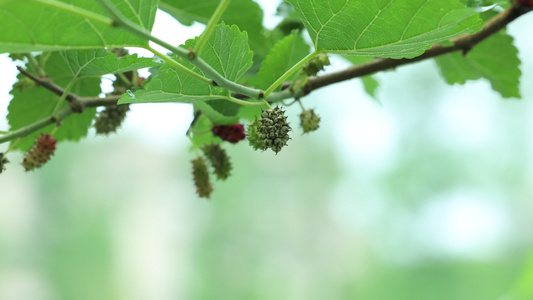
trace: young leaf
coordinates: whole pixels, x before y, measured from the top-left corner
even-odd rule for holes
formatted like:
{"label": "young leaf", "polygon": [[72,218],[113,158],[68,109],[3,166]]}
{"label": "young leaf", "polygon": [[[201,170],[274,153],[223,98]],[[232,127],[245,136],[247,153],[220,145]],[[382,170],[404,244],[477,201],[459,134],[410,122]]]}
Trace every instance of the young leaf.
{"label": "young leaf", "polygon": [[276,43],[262,63],[259,71],[255,77],[251,79],[251,84],[260,89],[266,89],[288,70],[306,56],[310,51],[309,47],[300,35],[295,32],[287,36]]}
{"label": "young leaf", "polygon": [[381,0],[377,1],[359,0],[286,0],[295,7],[306,27],[317,50],[325,52],[351,54],[366,56],[396,58],[411,58],[421,54],[435,43],[445,41],[462,34],[475,32],[481,28],[482,23],[474,10],[468,9],[457,0]]}
{"label": "young leaf", "polygon": [[[169,65],[164,65],[159,70],[157,75],[144,85],[144,90],[135,91],[133,95],[125,94],[119,103],[142,103],[165,102],[180,102],[189,103],[227,98],[227,90],[207,84],[198,80],[181,70],[175,68]],[[233,81],[238,80],[248,69],[251,65],[253,55],[247,43],[247,34],[241,31],[234,25],[230,27],[224,24],[220,24],[215,29],[211,36],[208,40],[207,45],[201,53],[201,57],[218,72],[226,78]],[[184,60],[179,58],[179,62],[194,71],[202,75],[203,73]],[[197,40],[190,40],[185,43],[185,48],[193,48]]]}
{"label": "young leaf", "polygon": [[459,53],[453,53],[440,57],[436,58],[437,65],[440,67],[442,74],[446,81],[450,84],[458,83],[463,84],[468,80],[472,80],[485,78],[489,80],[494,90],[498,92],[504,97],[520,97],[519,88],[519,80],[521,73],[519,67],[520,61],[517,55],[518,51],[513,45],[513,38],[502,31],[492,36],[479,44],[470,51],[464,56]]}
{"label": "young leaf", "polygon": [[[262,20],[263,22],[263,11],[258,4],[251,0],[232,0],[221,18],[222,21],[229,25],[236,25],[240,30],[248,32],[249,42],[254,52],[260,51],[264,48],[266,40],[263,31]],[[201,0],[197,1],[185,0],[160,0],[159,8],[173,16],[180,22],[185,25],[191,25],[193,21],[207,24],[211,16],[219,4],[221,0]]]}
{"label": "young leaf", "polygon": [[[110,26],[93,18],[87,18],[88,13],[104,20],[110,20],[108,12],[94,0],[71,0],[64,2],[58,0],[40,1],[0,1],[0,33],[0,53],[7,52],[13,52],[49,51],[58,50],[88,48],[136,46],[141,47],[146,45],[147,41],[121,28]],[[158,0],[115,0],[113,2],[118,10],[128,19],[142,28],[150,31],[154,22]]]}

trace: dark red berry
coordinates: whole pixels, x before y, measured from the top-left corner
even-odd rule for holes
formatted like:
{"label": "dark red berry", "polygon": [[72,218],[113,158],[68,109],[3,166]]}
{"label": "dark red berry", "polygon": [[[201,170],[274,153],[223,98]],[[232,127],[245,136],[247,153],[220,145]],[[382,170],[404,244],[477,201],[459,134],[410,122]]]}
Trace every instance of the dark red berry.
{"label": "dark red berry", "polygon": [[236,143],[242,140],[246,137],[244,126],[241,124],[236,124],[232,125],[219,125],[212,127],[212,131],[214,135],[220,137],[222,140],[231,142],[232,143]]}
{"label": "dark red berry", "polygon": [[521,5],[529,8],[533,8],[533,0],[514,0],[517,2],[515,3],[521,4]]}

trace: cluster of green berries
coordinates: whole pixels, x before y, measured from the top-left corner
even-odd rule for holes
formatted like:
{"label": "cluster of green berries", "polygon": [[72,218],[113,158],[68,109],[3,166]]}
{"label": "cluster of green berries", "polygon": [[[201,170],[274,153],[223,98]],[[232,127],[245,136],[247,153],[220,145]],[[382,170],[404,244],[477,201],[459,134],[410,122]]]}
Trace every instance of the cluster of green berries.
{"label": "cluster of green berries", "polygon": [[193,177],[194,183],[196,187],[196,191],[199,197],[205,198],[209,198],[213,190],[213,188],[209,176],[207,165],[203,157],[198,157],[192,161],[193,169]]}
{"label": "cluster of green berries", "polygon": [[95,119],[94,126],[97,134],[107,134],[115,132],[119,128],[125,119],[127,112],[131,109],[127,103],[122,105],[116,105],[108,106],[102,111],[99,114]]}
{"label": "cluster of green berries", "polygon": [[285,116],[285,111],[279,107],[273,109],[263,110],[261,114],[260,124],[257,127],[258,138],[261,143],[262,141],[262,150],[271,149],[277,154],[287,143],[290,138],[288,133],[292,130],[287,121],[287,116]]}
{"label": "cluster of green berries", "polygon": [[40,167],[48,161],[54,153],[56,149],[57,140],[53,138],[50,134],[43,134],[38,137],[37,141],[33,148],[26,154],[22,163],[22,164],[26,171],[29,171]]}
{"label": "cluster of green berries", "polygon": [[217,144],[212,144],[210,145],[205,145],[202,149],[203,153],[210,163],[214,170],[215,176],[216,174],[217,179],[221,180],[225,180],[229,177],[232,167],[229,157],[223,148],[222,148]]}
{"label": "cluster of green berries", "polygon": [[[202,147],[201,149],[210,165],[213,167],[214,173],[219,180],[226,180],[230,175],[232,167],[229,157],[223,148],[218,144],[210,144]],[[201,155],[192,161],[193,167],[193,176],[194,182],[198,196],[204,198],[209,198],[213,190],[206,161]]]}
{"label": "cluster of green berries", "polygon": [[316,76],[316,74],[320,71],[324,69],[324,67],[330,65],[330,61],[327,55],[325,54],[318,54],[317,56],[312,59],[306,64],[304,65],[302,69],[304,73],[308,76]]}
{"label": "cluster of green berries", "polygon": [[320,118],[314,111],[313,109],[308,109],[303,111],[300,115],[300,124],[302,129],[304,133],[307,133],[315,131],[319,128]]}

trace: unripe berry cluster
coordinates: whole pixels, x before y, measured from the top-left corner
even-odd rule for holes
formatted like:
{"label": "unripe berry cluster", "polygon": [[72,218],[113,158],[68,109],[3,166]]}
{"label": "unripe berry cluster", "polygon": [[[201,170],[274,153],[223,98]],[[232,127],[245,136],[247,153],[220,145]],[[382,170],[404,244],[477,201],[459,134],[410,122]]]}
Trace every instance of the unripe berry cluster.
{"label": "unripe berry cluster", "polygon": [[264,149],[264,142],[261,138],[261,134],[259,133],[258,129],[261,124],[261,121],[256,118],[252,123],[248,125],[247,130],[247,135],[250,146],[255,150]]}
{"label": "unripe berry cluster", "polygon": [[308,109],[303,111],[300,115],[300,124],[302,129],[304,133],[315,131],[319,128],[320,117],[315,113],[313,109]]}
{"label": "unripe berry cluster", "polygon": [[287,116],[285,116],[285,111],[279,107],[275,107],[277,108],[267,110],[263,110],[261,114],[261,123],[257,130],[259,132],[261,141],[264,143],[263,150],[270,148],[277,154],[287,143],[290,138],[288,132],[292,130],[287,121]]}
{"label": "unripe berry cluster", "polygon": [[57,141],[49,134],[43,134],[38,137],[37,141],[33,148],[27,153],[22,163],[27,172],[29,171],[40,167],[49,160],[54,153],[56,148]]}
{"label": "unripe berry cluster", "polygon": [[202,157],[198,157],[192,161],[193,169],[193,175],[194,183],[196,187],[196,191],[199,197],[209,198],[213,190],[213,188],[209,178],[209,174],[207,166],[205,161]]}
{"label": "unripe berry cluster", "polygon": [[107,134],[115,132],[120,126],[123,122],[125,118],[127,113],[130,109],[128,104],[123,105],[115,105],[109,106],[99,113],[99,115],[95,118],[95,122],[94,126],[97,134]]}
{"label": "unripe berry cluster", "polygon": [[223,148],[222,148],[217,144],[211,144],[205,146],[201,148],[205,156],[208,160],[212,166],[215,174],[219,180],[225,180],[229,177],[232,167],[229,157]]}
{"label": "unripe berry cluster", "polygon": [[316,76],[316,74],[320,71],[324,69],[324,67],[330,65],[330,61],[327,55],[325,54],[319,54],[308,62],[306,65],[304,65],[302,69],[305,74],[309,76]]}

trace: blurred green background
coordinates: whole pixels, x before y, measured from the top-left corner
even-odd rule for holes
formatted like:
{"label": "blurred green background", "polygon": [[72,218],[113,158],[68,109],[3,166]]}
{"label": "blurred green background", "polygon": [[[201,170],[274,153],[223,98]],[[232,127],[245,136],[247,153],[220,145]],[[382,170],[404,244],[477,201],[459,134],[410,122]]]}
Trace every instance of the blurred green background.
{"label": "blurred green background", "polygon": [[[510,26],[522,59],[522,100],[501,100],[486,81],[470,82],[463,86],[446,86],[433,62],[420,63],[377,75],[380,85],[377,101],[366,96],[358,79],[321,89],[304,99],[304,106],[316,109],[323,119],[319,132],[303,136],[297,127],[288,147],[277,155],[267,152],[254,152],[244,143],[226,146],[234,165],[233,175],[224,183],[217,182],[211,202],[196,197],[191,179],[190,160],[194,158],[184,134],[191,117],[188,105],[136,105],[119,134],[107,137],[90,136],[79,143],[61,143],[53,159],[41,169],[27,174],[19,164],[23,154],[10,152],[8,170],[0,176],[0,300],[172,300],[353,299],[370,300],[475,300],[480,299],[533,300],[533,118],[533,58],[533,46],[527,29],[533,18],[527,15]],[[333,57],[330,71],[348,66],[342,59]],[[298,106],[287,109],[292,124],[297,125]],[[3,54],[1,64],[12,74],[14,68]],[[9,101],[7,90],[0,95],[2,110]],[[263,1],[268,14],[278,4]],[[3,81],[9,89],[13,76]]]}

